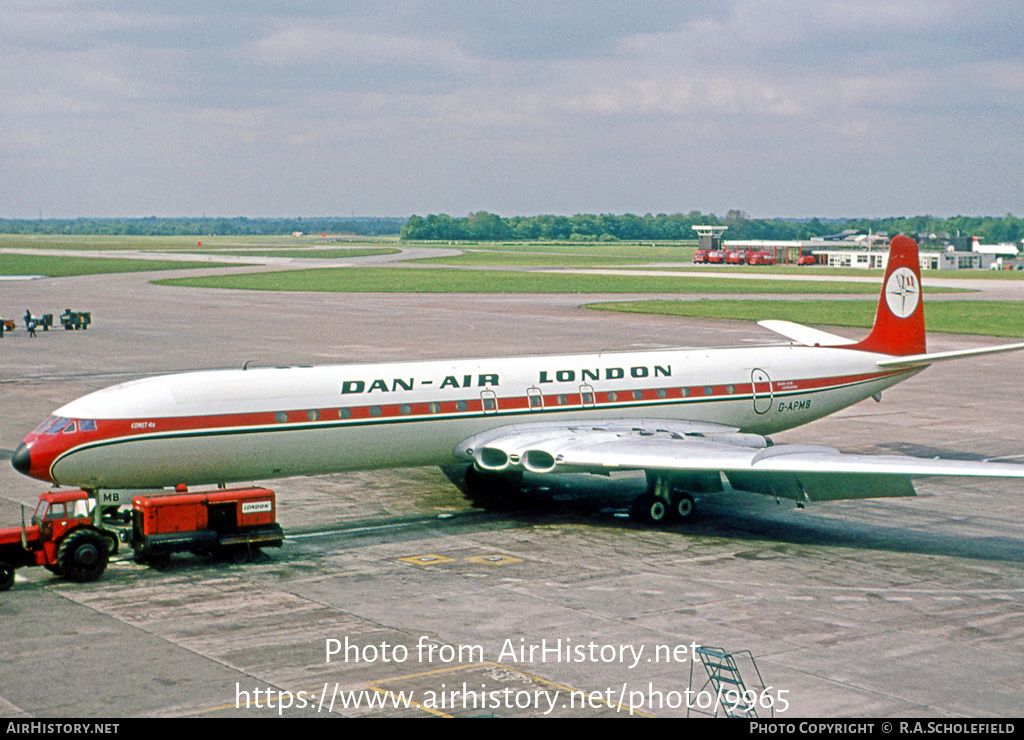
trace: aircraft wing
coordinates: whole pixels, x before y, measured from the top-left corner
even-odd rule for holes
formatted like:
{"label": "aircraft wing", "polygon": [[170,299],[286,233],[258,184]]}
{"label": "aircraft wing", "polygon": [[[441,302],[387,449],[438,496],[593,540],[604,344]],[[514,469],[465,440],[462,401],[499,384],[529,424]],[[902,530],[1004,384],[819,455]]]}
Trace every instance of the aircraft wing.
{"label": "aircraft wing", "polygon": [[669,474],[683,482],[692,478],[706,492],[708,481],[723,473],[733,488],[800,500],[827,500],[915,495],[909,478],[920,476],[976,476],[1024,478],[1024,465],[1004,463],[916,458],[892,455],[847,455],[831,447],[799,445],[772,445],[766,438],[716,424],[641,419],[573,424],[555,423],[513,426],[492,430],[471,438],[459,446],[455,452],[484,471],[525,470],[538,473],[561,472],[607,473],[619,470],[643,470]]}

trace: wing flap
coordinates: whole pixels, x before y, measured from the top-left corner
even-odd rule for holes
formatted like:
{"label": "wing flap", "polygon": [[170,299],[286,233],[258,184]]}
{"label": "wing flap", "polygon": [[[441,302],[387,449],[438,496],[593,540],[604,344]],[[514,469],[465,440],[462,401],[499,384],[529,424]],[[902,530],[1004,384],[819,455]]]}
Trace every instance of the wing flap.
{"label": "wing flap", "polygon": [[750,471],[727,471],[726,476],[734,489],[802,501],[821,501],[912,496],[916,493],[908,475],[886,474],[805,473]]}

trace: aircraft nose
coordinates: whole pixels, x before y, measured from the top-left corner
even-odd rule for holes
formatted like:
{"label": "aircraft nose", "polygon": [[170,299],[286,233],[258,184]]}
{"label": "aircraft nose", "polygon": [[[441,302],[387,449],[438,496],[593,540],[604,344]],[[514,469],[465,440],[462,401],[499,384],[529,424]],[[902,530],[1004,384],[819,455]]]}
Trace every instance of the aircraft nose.
{"label": "aircraft nose", "polygon": [[25,475],[29,475],[31,467],[31,456],[29,448],[23,441],[17,447],[11,459],[13,467],[19,472]]}

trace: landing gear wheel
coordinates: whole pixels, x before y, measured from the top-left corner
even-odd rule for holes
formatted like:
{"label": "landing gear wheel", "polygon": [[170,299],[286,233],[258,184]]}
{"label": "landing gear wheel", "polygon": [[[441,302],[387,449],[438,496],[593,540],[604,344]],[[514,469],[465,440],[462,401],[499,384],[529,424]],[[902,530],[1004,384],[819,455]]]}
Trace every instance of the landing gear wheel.
{"label": "landing gear wheel", "polygon": [[5,562],[0,563],[0,591],[5,591],[11,588],[15,580],[15,567]]}
{"label": "landing gear wheel", "polygon": [[57,562],[62,573],[70,580],[77,582],[95,581],[103,574],[108,562],[108,554],[106,538],[97,532],[90,530],[71,533],[61,544],[58,549]]}
{"label": "landing gear wheel", "polygon": [[631,512],[631,516],[651,525],[661,525],[667,523],[670,517],[671,510],[667,503],[661,498],[650,494],[643,494],[634,501]]}
{"label": "landing gear wheel", "polygon": [[679,493],[674,497],[673,510],[673,514],[678,521],[685,522],[693,519],[696,512],[696,505],[693,496],[687,493]]}
{"label": "landing gear wheel", "polygon": [[487,471],[480,471],[471,466],[465,471],[463,492],[475,508],[492,509],[498,510],[518,507],[524,505],[520,493],[523,476],[522,471],[495,472]]}

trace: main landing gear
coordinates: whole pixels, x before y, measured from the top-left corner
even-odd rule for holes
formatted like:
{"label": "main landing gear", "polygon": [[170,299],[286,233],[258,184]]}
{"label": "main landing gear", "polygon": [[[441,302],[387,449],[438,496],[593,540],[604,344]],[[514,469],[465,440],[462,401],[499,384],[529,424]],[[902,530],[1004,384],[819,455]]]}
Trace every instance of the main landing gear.
{"label": "main landing gear", "polygon": [[649,474],[647,491],[634,500],[631,510],[631,517],[655,526],[678,522],[692,521],[696,513],[696,503],[692,494],[684,490],[680,490],[673,486],[673,481],[666,475]]}
{"label": "main landing gear", "polygon": [[[464,473],[462,490],[474,507],[497,510],[523,507],[524,501],[520,489],[522,485],[523,471],[490,472],[478,470],[471,465]],[[452,480],[457,480],[449,475]]]}

